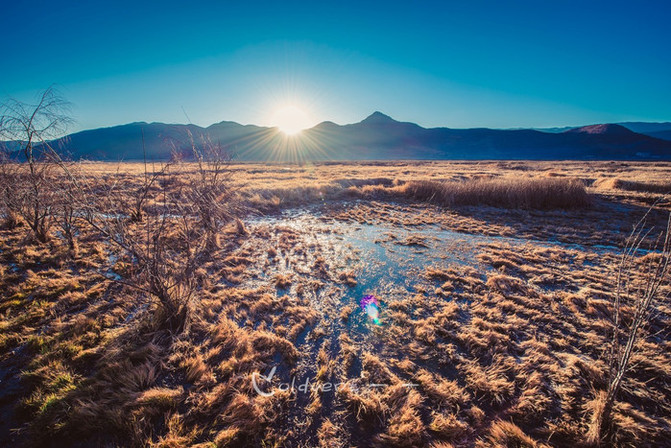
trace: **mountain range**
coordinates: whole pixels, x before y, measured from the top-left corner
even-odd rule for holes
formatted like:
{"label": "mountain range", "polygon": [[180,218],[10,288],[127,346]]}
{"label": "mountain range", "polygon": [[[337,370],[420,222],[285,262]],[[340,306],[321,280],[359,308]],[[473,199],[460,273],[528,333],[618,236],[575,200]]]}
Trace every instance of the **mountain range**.
{"label": "mountain range", "polygon": [[363,120],[355,124],[339,125],[327,120],[294,136],[287,136],[276,128],[241,124],[225,121],[206,127],[192,125],[136,122],[124,125],[81,131],[53,142],[54,146],[73,159],[105,160],[109,161],[153,159],[168,159],[175,152],[187,158],[192,154],[192,146],[221,145],[237,160],[275,161],[334,160],[452,159],[611,160],[671,160],[671,123],[654,123],[634,122],[594,125],[572,128],[530,129],[500,129],[478,128],[471,129],[425,128],[414,123],[400,122],[380,112],[375,112]]}

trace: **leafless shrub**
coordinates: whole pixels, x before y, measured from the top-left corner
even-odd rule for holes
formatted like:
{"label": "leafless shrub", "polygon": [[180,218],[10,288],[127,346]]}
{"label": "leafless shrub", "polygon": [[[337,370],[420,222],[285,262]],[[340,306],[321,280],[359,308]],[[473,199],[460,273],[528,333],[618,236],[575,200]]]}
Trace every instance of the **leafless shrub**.
{"label": "leafless shrub", "polygon": [[20,204],[18,192],[16,188],[16,183],[18,175],[18,168],[17,163],[10,159],[8,155],[4,152],[0,152],[0,204],[2,207],[2,213],[5,227],[9,229],[14,229],[20,225]]}
{"label": "leafless shrub", "polygon": [[[199,245],[194,229],[194,220],[188,216],[180,216],[177,212],[180,208],[166,187],[162,185],[160,206],[148,214],[146,209],[140,210],[143,219],[138,223],[133,214],[138,211],[133,209],[129,215],[123,208],[125,193],[117,182],[101,186],[89,183],[80,177],[73,186],[84,192],[79,203],[85,221],[120,254],[120,258],[129,262],[129,267],[122,279],[113,280],[146,294],[159,304],[159,323],[175,333],[184,330],[187,325],[190,303],[195,287],[194,273],[203,250]],[[165,173],[163,166],[159,171]]]}
{"label": "leafless shrub", "polygon": [[61,197],[61,200],[58,201],[55,208],[56,210],[55,215],[57,224],[60,228],[63,238],[67,244],[69,251],[72,256],[76,255],[78,246],[76,238],[76,235],[78,231],[76,208],[73,203],[68,200]]}
{"label": "leafless shrub", "polygon": [[141,222],[143,218],[145,206],[150,193],[160,177],[165,175],[170,167],[175,163],[175,158],[171,159],[168,163],[162,164],[159,170],[155,170],[150,174],[148,170],[148,164],[146,158],[146,152],[144,138],[144,131],[142,131],[142,141],[144,161],[144,173],[141,184],[131,199],[130,218],[132,221]]}
{"label": "leafless shrub", "polygon": [[592,444],[600,444],[604,438],[609,438],[608,429],[611,422],[611,413],[636,348],[636,341],[643,336],[653,316],[654,303],[658,300],[665,300],[669,298],[669,287],[671,267],[671,214],[664,230],[656,238],[653,250],[641,256],[641,247],[652,234],[655,229],[646,229],[647,214],[637,224],[628,238],[622,255],[617,273],[617,286],[614,301],[613,333],[608,355],[609,369],[608,387],[605,393],[601,392],[594,411],[587,436],[588,442]]}
{"label": "leafless shrub", "polygon": [[211,258],[222,225],[234,218],[235,212],[227,177],[225,153],[216,147],[211,147],[205,153],[198,151],[196,175],[183,171],[179,165],[172,162],[162,164],[150,172],[146,161],[143,180],[139,190],[128,191],[122,176],[117,172],[116,178],[102,183],[77,174],[75,170],[65,168],[71,187],[70,201],[77,205],[83,220],[119,253],[119,258],[129,263],[122,279],[109,278],[145,294],[158,303],[158,323],[173,332],[178,333],[188,328],[191,302],[199,282],[196,272],[204,260]]}
{"label": "leafless shrub", "polygon": [[19,215],[24,219],[38,241],[43,242],[48,240],[52,219],[55,195],[50,185],[54,177],[55,161],[58,157],[52,147],[50,142],[64,133],[71,122],[68,112],[69,105],[54,88],[50,87],[43,92],[36,104],[28,104],[11,98],[1,106],[2,112],[0,135],[5,139],[14,142],[19,148],[20,156],[26,163],[3,163],[3,198],[10,220],[15,220],[14,214]]}
{"label": "leafless shrub", "polygon": [[205,141],[200,145],[196,145],[191,136],[193,156],[197,167],[195,175],[190,176],[188,186],[185,192],[185,199],[184,204],[192,208],[192,213],[198,216],[209,249],[216,249],[219,245],[216,238],[223,224],[231,220],[238,208],[234,199],[235,191],[231,188],[230,178],[231,174],[228,168],[231,159],[229,154],[223,146]]}

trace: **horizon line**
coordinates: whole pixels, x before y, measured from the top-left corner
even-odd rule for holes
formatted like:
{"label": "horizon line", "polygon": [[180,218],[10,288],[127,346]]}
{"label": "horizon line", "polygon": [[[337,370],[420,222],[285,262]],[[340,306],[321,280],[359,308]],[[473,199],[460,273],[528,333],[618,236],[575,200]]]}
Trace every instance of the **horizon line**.
{"label": "horizon line", "polygon": [[[311,127],[302,129],[301,132],[310,130],[324,124],[333,124],[341,127],[346,126],[359,124],[376,115],[381,115],[397,123],[403,123],[416,125],[424,129],[445,129],[464,130],[477,129],[508,130],[512,131],[517,130],[533,130],[541,132],[554,129],[563,129],[567,130],[590,126],[613,124],[619,125],[635,123],[656,124],[667,124],[671,125],[671,118],[667,121],[632,121],[632,120],[612,122],[604,122],[570,125],[560,125],[536,127],[527,127],[523,126],[509,127],[492,127],[484,126],[462,127],[450,127],[446,125],[426,127],[414,121],[400,121],[381,111],[376,110],[359,121],[341,124],[331,120],[323,120]],[[107,125],[77,130],[64,135],[68,135],[100,129],[119,127],[137,124],[176,126],[195,126],[204,129],[220,124],[229,123],[241,126],[252,126],[267,129],[279,129],[278,126],[263,125],[252,123],[243,123],[232,120],[220,120],[207,125],[201,125],[190,122],[186,123],[174,122],[150,121],[137,121]]]}

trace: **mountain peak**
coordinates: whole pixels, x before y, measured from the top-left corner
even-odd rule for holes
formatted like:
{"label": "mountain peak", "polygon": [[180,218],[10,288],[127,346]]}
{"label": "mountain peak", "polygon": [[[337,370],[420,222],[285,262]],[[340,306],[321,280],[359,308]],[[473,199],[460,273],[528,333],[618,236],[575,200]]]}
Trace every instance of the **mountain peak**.
{"label": "mountain peak", "polygon": [[633,132],[625,127],[617,124],[599,124],[595,125],[592,125],[571,129],[565,132],[572,133],[597,134],[599,135],[610,134],[618,134],[620,135],[633,134]]}
{"label": "mountain peak", "polygon": [[323,121],[318,124],[312,128],[336,128],[340,126],[338,125],[332,121],[330,121],[326,120],[328,121]]}
{"label": "mountain peak", "polygon": [[216,123],[211,124],[213,125],[208,126],[208,130],[209,128],[226,127],[239,127],[244,126],[234,121],[227,121],[226,120]]}
{"label": "mountain peak", "polygon": [[396,120],[395,120],[389,116],[381,112],[377,111],[375,111],[361,122],[364,123],[383,123],[396,122]]}

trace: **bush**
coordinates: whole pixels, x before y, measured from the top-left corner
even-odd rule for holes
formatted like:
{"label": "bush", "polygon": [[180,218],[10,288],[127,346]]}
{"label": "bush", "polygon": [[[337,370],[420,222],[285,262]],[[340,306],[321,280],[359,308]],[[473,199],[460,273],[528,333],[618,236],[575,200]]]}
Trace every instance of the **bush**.
{"label": "bush", "polygon": [[583,183],[574,179],[534,178],[518,179],[503,178],[499,179],[477,179],[458,182],[413,181],[396,188],[402,195],[417,200],[435,203],[446,206],[463,205],[485,205],[508,208],[543,209],[583,207],[589,205],[591,201]]}

